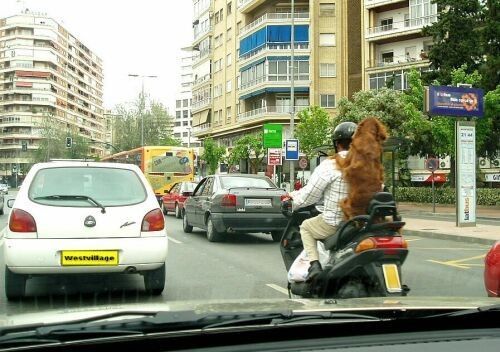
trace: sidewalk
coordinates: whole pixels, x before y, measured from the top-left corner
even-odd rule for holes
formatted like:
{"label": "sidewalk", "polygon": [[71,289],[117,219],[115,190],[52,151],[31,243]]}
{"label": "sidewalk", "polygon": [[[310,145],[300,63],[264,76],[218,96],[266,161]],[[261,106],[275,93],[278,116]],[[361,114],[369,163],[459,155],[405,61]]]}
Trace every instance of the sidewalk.
{"label": "sidewalk", "polygon": [[[498,225],[492,225],[478,224],[474,227],[456,227],[455,218],[438,220],[431,219],[419,219],[414,215],[433,215],[432,210],[432,204],[427,204],[405,203],[402,202],[398,204],[398,208],[406,224],[403,230],[405,235],[410,235],[458,241],[483,244],[489,245],[500,239],[500,221]],[[500,220],[500,212],[500,207],[477,206],[477,218]],[[455,215],[455,207],[451,205],[436,205],[436,210],[435,215],[446,215],[451,216]]]}

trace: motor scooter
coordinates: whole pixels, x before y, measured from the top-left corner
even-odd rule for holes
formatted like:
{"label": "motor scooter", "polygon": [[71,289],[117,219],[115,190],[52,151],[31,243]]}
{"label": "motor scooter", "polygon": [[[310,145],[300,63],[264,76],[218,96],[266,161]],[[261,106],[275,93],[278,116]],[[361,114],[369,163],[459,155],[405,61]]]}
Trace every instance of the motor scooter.
{"label": "motor scooter", "polygon": [[[380,192],[375,194],[369,204],[366,215],[360,215],[339,224],[336,233],[323,241],[326,250],[330,251],[327,264],[323,266],[323,272],[311,280],[298,282],[290,282],[288,286],[290,297],[315,298],[350,298],[382,296],[406,296],[410,289],[402,283],[402,277],[401,268],[408,254],[407,243],[401,234],[404,223],[398,213],[392,193],[386,192]],[[303,247],[299,229],[301,223],[306,219],[320,214],[321,210],[313,206],[307,207],[291,212],[291,201],[284,201],[282,207],[283,214],[289,218],[280,243],[281,253],[287,272],[302,251]]]}

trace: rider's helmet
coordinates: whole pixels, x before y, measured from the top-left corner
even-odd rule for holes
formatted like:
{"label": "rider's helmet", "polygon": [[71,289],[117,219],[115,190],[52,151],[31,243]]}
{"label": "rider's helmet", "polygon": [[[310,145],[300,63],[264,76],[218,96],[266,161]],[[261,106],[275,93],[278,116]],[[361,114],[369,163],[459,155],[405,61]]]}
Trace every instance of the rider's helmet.
{"label": "rider's helmet", "polygon": [[356,130],[357,126],[357,124],[353,122],[343,122],[336,126],[336,127],[333,132],[332,139],[334,146],[336,146],[338,141],[340,141],[344,143],[345,144],[349,145]]}

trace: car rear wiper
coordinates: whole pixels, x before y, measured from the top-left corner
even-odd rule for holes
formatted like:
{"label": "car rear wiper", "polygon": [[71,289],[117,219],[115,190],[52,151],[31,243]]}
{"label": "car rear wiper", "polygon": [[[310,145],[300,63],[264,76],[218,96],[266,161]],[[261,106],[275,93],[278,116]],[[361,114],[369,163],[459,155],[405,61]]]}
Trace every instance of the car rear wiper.
{"label": "car rear wiper", "polygon": [[45,196],[35,197],[34,200],[85,200],[92,203],[98,207],[101,208],[101,213],[105,213],[106,211],[104,206],[99,202],[91,197],[84,195],[48,195],[50,196]]}

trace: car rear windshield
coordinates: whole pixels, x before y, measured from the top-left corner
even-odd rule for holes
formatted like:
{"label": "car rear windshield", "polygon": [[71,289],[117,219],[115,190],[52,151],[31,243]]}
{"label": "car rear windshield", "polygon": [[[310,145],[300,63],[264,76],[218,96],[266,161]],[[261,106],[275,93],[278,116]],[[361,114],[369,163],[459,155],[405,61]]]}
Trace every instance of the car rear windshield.
{"label": "car rear windshield", "polygon": [[40,204],[59,206],[68,206],[87,207],[92,206],[89,202],[84,199],[44,199],[44,197],[48,197],[56,195],[61,196],[85,196],[90,197],[104,206],[120,206],[136,204],[145,201],[147,194],[144,186],[138,175],[132,170],[115,168],[93,167],[59,167],[42,169],[37,172],[31,184],[29,191],[29,198],[33,201]]}
{"label": "car rear windshield", "polygon": [[240,187],[266,188],[277,188],[270,180],[265,178],[243,177],[234,177],[228,176],[226,177],[221,177],[221,182],[222,188],[226,189]]}

